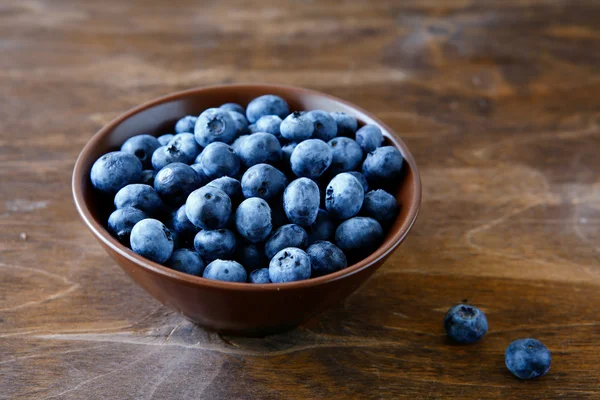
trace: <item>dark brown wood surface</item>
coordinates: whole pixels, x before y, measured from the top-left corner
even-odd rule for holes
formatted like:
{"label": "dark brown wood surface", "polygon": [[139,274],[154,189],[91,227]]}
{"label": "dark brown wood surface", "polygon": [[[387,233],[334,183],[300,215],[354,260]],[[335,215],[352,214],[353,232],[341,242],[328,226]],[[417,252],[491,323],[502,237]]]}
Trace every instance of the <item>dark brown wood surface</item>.
{"label": "dark brown wood surface", "polygon": [[[320,399],[551,399],[599,399],[600,391],[600,3],[592,1],[441,1],[184,1],[3,0],[0,11],[0,399]],[[75,213],[70,191],[70,175],[79,150],[100,126],[134,105],[173,91],[221,82],[271,82],[305,86],[339,96],[370,110],[397,131],[413,152],[421,170],[424,189],[421,215],[408,239],[364,287],[337,308],[294,331],[262,339],[224,337],[202,330],[166,309],[130,281],[97,244]],[[553,368],[545,378],[530,382],[517,381],[504,367],[504,349],[514,339],[531,336],[542,340],[553,351]],[[446,340],[441,325],[446,309],[465,298],[488,314],[490,329],[482,343],[457,347]]]}

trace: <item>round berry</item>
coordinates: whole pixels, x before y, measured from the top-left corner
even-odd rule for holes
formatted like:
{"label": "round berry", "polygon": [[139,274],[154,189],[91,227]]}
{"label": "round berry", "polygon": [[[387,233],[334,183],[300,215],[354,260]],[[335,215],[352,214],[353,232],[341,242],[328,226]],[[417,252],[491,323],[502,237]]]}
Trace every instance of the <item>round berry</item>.
{"label": "round berry", "polygon": [[284,191],[283,198],[283,205],[286,216],[290,222],[303,226],[308,226],[315,222],[318,213],[320,200],[319,189],[315,182],[307,178],[299,178],[290,183]]}
{"label": "round berry", "polygon": [[368,154],[362,166],[362,171],[369,182],[383,186],[388,186],[393,183],[395,183],[402,170],[403,162],[403,157],[399,151],[394,147],[390,146],[386,146],[375,149],[376,150]]}
{"label": "round berry", "polygon": [[177,271],[197,276],[201,275],[204,269],[204,263],[202,259],[199,254],[191,250],[187,249],[179,249],[174,251],[170,259],[166,262],[166,266]]}
{"label": "round berry", "polygon": [[318,139],[322,140],[326,142],[336,137],[337,133],[337,124],[333,117],[328,113],[324,111],[320,110],[314,110],[306,113],[306,117],[313,122],[314,130],[312,137]]}
{"label": "round berry", "polygon": [[240,171],[240,160],[239,158],[231,146],[221,142],[214,142],[205,147],[200,155],[198,163],[200,164],[205,175],[211,179],[215,179],[225,176],[234,176]]}
{"label": "round berry", "polygon": [[235,217],[235,221],[238,233],[249,241],[254,243],[264,241],[272,231],[271,209],[266,201],[260,198],[254,197],[245,200],[240,204],[236,211]]}
{"label": "round berry", "polygon": [[186,214],[188,218],[193,224],[202,229],[206,229],[211,230],[224,228],[229,220],[232,210],[232,205],[229,196],[224,192],[216,187],[206,186],[192,192],[187,199],[186,204]]}
{"label": "round berry", "polygon": [[166,262],[172,255],[174,248],[174,242],[171,231],[161,222],[155,219],[146,218],[140,221],[132,229],[130,238],[131,248],[134,252],[150,260],[161,264]]}
{"label": "round berry", "polygon": [[139,159],[142,164],[143,168],[152,168],[151,158],[155,150],[161,146],[158,140],[153,136],[146,134],[142,134],[129,138],[121,147],[121,151],[135,155]]}
{"label": "round berry", "polygon": [[194,239],[194,247],[206,262],[211,262],[216,259],[228,259],[232,257],[236,247],[236,239],[234,233],[226,229],[219,229],[217,230],[202,230],[197,233]]}
{"label": "round berry", "polygon": [[530,338],[514,340],[507,348],[505,354],[505,363],[508,369],[517,377],[521,379],[533,379],[544,375],[550,370],[551,364],[551,353],[545,345],[536,339]]}
{"label": "round berry", "polygon": [[129,184],[138,183],[141,179],[142,165],[139,159],[135,155],[120,151],[105,154],[97,160],[96,160],[91,169],[90,177],[93,187],[101,192],[110,195],[114,195],[122,188]]}
{"label": "round berry", "polygon": [[235,138],[238,126],[228,111],[216,108],[210,108],[201,113],[196,122],[194,133],[196,141],[202,146],[205,147],[214,142],[232,143]]}
{"label": "round berry", "polygon": [[283,119],[289,114],[289,107],[286,101],[281,97],[273,95],[263,95],[252,100],[248,105],[246,111],[246,116],[250,124],[256,123],[262,116],[269,115],[276,115]]}
{"label": "round berry", "polygon": [[287,116],[281,123],[280,128],[281,136],[291,141],[300,142],[309,138],[313,135],[314,129],[313,121],[307,117],[305,113],[299,112],[294,112]]}
{"label": "round berry", "polygon": [[266,164],[256,164],[247,170],[242,177],[241,182],[241,186],[243,194],[246,198],[255,197],[259,197],[268,201],[280,195],[287,185],[287,180],[284,174],[273,166]]}
{"label": "round berry", "polygon": [[312,276],[320,276],[335,272],[347,267],[347,262],[346,257],[342,250],[330,242],[326,241],[318,241],[308,247],[306,251],[310,258],[312,271]]}
{"label": "round berry", "polygon": [[331,147],[327,145],[324,141],[317,139],[309,139],[298,144],[294,149],[290,158],[291,170],[299,177],[307,177],[313,179],[320,177],[327,169],[331,164],[333,155]]}
{"label": "round berry", "polygon": [[488,327],[487,320],[485,314],[475,307],[467,304],[459,304],[449,309],[444,318],[444,327],[447,334],[450,338],[459,343],[470,344],[479,340],[486,334]]}
{"label": "round berry", "polygon": [[384,138],[380,128],[373,124],[369,124],[360,128],[356,133],[356,141],[366,154],[374,151],[382,145]]}
{"label": "round berry", "polygon": [[173,163],[166,166],[159,171],[155,177],[154,188],[162,200],[167,204],[173,207],[178,207],[185,203],[188,195],[200,186],[200,181],[196,172],[188,165],[181,163]]}
{"label": "round berry", "polygon": [[310,278],[311,270],[310,258],[307,253],[302,250],[297,248],[290,247],[280,250],[271,260],[269,266],[269,278],[274,283],[280,283],[304,280]]}
{"label": "round berry", "polygon": [[362,186],[358,180],[353,175],[346,173],[341,173],[333,178],[327,187],[325,202],[327,210],[333,217],[343,220],[350,218],[358,214],[362,206],[364,198],[364,191]]}
{"label": "round berry", "polygon": [[233,282],[246,282],[247,278],[247,274],[244,268],[238,263],[234,261],[224,260],[217,259],[208,264],[204,271],[202,276],[208,279]]}

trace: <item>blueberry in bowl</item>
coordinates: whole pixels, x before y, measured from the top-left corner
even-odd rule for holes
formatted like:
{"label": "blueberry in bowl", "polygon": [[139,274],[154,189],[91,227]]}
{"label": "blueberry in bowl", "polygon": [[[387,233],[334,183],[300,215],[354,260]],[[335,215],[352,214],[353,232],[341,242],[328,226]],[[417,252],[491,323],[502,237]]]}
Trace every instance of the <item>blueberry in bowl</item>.
{"label": "blueberry in bowl", "polygon": [[363,284],[403,241],[417,218],[421,197],[421,186],[417,166],[407,146],[383,123],[357,106],[322,93],[295,87],[272,85],[219,85],[175,93],[138,106],[105,125],[86,145],[75,164],[72,185],[76,207],[88,228],[113,259],[138,284],[166,306],[209,329],[243,335],[262,335],[292,328],[341,301]]}

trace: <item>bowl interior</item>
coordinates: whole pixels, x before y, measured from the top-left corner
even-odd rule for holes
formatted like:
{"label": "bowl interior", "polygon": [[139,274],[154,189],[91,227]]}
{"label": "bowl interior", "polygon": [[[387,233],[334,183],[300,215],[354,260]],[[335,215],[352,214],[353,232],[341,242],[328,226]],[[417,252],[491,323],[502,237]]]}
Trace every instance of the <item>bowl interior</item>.
{"label": "bowl interior", "polygon": [[[420,179],[414,159],[406,146],[385,124],[358,107],[344,101],[325,94],[301,88],[273,85],[222,85],[189,90],[173,94],[146,103],[127,112],[111,122],[98,132],[87,144],[77,160],[73,177],[73,191],[76,205],[82,217],[97,238],[114,250],[148,269],[171,278],[186,281],[191,284],[199,284],[272,290],[280,287],[316,284],[333,279],[337,279],[373,264],[378,260],[385,257],[400,244],[415,220],[419,209],[421,193]],[[145,259],[137,255],[113,238],[104,227],[111,210],[112,199],[104,199],[93,190],[89,176],[91,168],[96,159],[108,152],[118,150],[124,141],[135,135],[146,133],[155,136],[173,132],[173,126],[178,119],[186,115],[197,115],[207,108],[216,107],[227,102],[235,102],[245,106],[254,98],[264,94],[276,94],[287,100],[291,111],[296,110],[322,109],[329,112],[342,111],[357,118],[359,125],[370,124],[378,125],[384,134],[387,145],[392,145],[398,148],[404,156],[403,174],[400,178],[394,194],[400,207],[399,214],[388,232],[383,244],[371,255],[341,271],[324,276],[303,281],[274,285],[253,285],[238,283],[212,281],[178,272]]]}

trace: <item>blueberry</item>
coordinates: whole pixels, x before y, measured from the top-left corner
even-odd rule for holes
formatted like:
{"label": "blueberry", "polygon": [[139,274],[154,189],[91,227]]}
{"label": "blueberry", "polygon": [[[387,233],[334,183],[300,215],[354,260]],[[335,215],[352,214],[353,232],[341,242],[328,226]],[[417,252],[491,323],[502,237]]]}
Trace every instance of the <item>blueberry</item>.
{"label": "blueberry", "polygon": [[285,100],[278,96],[272,95],[263,95],[252,100],[248,105],[246,111],[246,115],[249,123],[253,124],[260,119],[260,117],[267,115],[276,115],[284,119],[289,113],[289,107]]}
{"label": "blueberry", "polygon": [[142,165],[139,159],[135,155],[120,151],[108,153],[100,157],[92,166],[90,176],[93,187],[103,193],[110,195],[114,195],[122,188],[129,184],[138,183],[141,179]]}
{"label": "blueberry", "polygon": [[244,108],[240,105],[236,103],[224,103],[226,104],[222,104],[219,108],[227,111],[240,113],[241,114],[245,116],[245,112]]}
{"label": "blueberry", "polygon": [[327,187],[326,192],[326,199],[325,201],[327,210],[333,217],[344,220],[352,217],[358,214],[362,206],[364,198],[364,191],[362,186],[358,180],[353,176],[347,173],[341,173],[333,178]]}
{"label": "blueberry", "polygon": [[277,137],[281,136],[280,130],[280,126],[282,122],[282,120],[279,116],[275,115],[265,115],[260,118],[255,124],[255,128],[257,132],[264,132],[269,133]]}
{"label": "blueberry", "polygon": [[178,207],[185,203],[188,195],[200,186],[200,180],[196,172],[188,165],[181,163],[173,163],[166,166],[159,171],[155,177],[154,188],[163,201],[167,204],[173,207]]}
{"label": "blueberry", "polygon": [[236,211],[235,220],[237,229],[240,235],[253,243],[260,242],[266,239],[271,232],[272,228],[271,209],[265,200],[255,197],[244,200]]}
{"label": "blueberry", "polygon": [[223,109],[209,108],[200,115],[196,123],[194,132],[196,140],[201,146],[205,147],[214,142],[232,143],[236,136],[237,125],[229,112]]}
{"label": "blueberry", "polygon": [[322,140],[326,142],[336,137],[337,133],[337,124],[335,119],[328,113],[324,111],[320,110],[313,110],[305,114],[308,119],[313,122],[314,130],[312,137],[316,139]]}
{"label": "blueberry", "polygon": [[199,155],[202,149],[197,143],[193,134],[185,132],[186,133],[180,133],[175,135],[168,144],[167,146],[173,146],[181,152],[185,157],[185,164],[192,164],[197,156]]}
{"label": "blueberry", "polygon": [[383,239],[383,229],[377,220],[366,217],[355,217],[342,222],[336,230],[335,237],[336,245],[341,248],[344,252],[361,253],[365,255],[375,250],[381,243]]}
{"label": "blueberry", "polygon": [[359,129],[356,133],[356,141],[361,147],[365,153],[369,153],[374,151],[381,146],[384,140],[382,133],[379,127],[375,125],[371,124],[367,124]]}
{"label": "blueberry", "polygon": [[293,247],[303,249],[308,245],[308,237],[306,231],[298,225],[294,224],[288,224],[282,226],[273,233],[271,235],[265,243],[265,253],[268,259],[272,259],[274,255],[284,248]]}
{"label": "blueberry", "polygon": [[111,214],[108,220],[108,230],[114,236],[124,245],[129,246],[129,239],[133,226],[140,221],[147,218],[147,215],[142,211],[132,207],[125,208],[122,208],[115,211]]}
{"label": "blueberry", "polygon": [[338,271],[347,267],[347,260],[343,251],[329,241],[318,241],[308,247],[306,251],[310,258],[312,272],[312,276],[321,276]]}
{"label": "blueberry", "polygon": [[159,142],[161,146],[166,146],[174,136],[173,134],[166,134],[159,136],[157,139]]}
{"label": "blueberry", "polygon": [[199,162],[205,175],[212,179],[219,178],[225,176],[234,176],[239,172],[240,166],[240,160],[239,158],[231,146],[221,142],[213,142],[206,147],[199,156]]}
{"label": "blueberry", "polygon": [[319,209],[317,217],[314,223],[307,229],[308,239],[309,244],[315,243],[317,241],[322,241],[329,240],[333,238],[336,230],[336,225],[333,219],[326,210]]}
{"label": "blueberry", "polygon": [[232,210],[232,205],[229,196],[223,191],[217,188],[209,186],[205,186],[192,192],[187,199],[186,204],[186,213],[190,221],[199,228],[211,230],[224,228],[229,220]]}
{"label": "blueberry", "polygon": [[263,269],[258,269],[254,270],[250,273],[249,280],[250,283],[259,284],[266,284],[271,283],[271,281],[269,277],[269,269],[267,268],[261,268]]}
{"label": "blueberry", "polygon": [[199,232],[200,228],[191,223],[186,213],[186,205],[184,204],[175,211],[173,213],[171,216],[170,225],[169,227],[175,232],[178,237],[184,240],[187,239],[193,239],[195,235]]}
{"label": "blueberry", "polygon": [[365,195],[361,213],[366,216],[376,219],[381,223],[388,223],[393,221],[397,213],[397,202],[394,196],[387,192],[381,189],[370,191]]}
{"label": "blueberry", "polygon": [[190,115],[188,115],[178,120],[175,125],[175,132],[178,133],[193,133],[194,131],[195,125],[198,118],[194,116]]}
{"label": "blueberry", "polygon": [[363,174],[359,172],[355,171],[348,171],[348,173],[352,175],[359,180],[359,181],[363,187],[365,193],[367,193],[369,190],[369,186],[367,180]]}
{"label": "blueberry", "polygon": [[355,133],[357,129],[357,121],[354,117],[347,114],[343,112],[331,112],[330,114],[332,118],[336,121],[337,127],[337,135],[339,136],[352,137]]}
{"label": "blueberry", "polygon": [[129,153],[134,155],[141,161],[143,168],[149,168],[152,166],[151,159],[155,150],[161,146],[158,140],[153,136],[146,134],[142,134],[130,138],[121,146],[121,151]]}
{"label": "blueberry", "polygon": [[268,201],[281,195],[287,184],[287,180],[284,174],[274,167],[268,164],[256,164],[247,170],[242,177],[241,184],[243,195],[247,198],[254,197],[258,197]]}
{"label": "blueberry", "polygon": [[530,338],[514,340],[507,348],[505,354],[505,363],[508,369],[517,377],[521,379],[533,379],[544,375],[550,370],[551,364],[551,353],[545,345],[536,339]]}
{"label": "blueberry", "polygon": [[179,249],[174,251],[170,259],[166,262],[166,266],[177,271],[197,276],[201,275],[204,269],[204,263],[202,259],[199,254],[191,250],[187,249]]}
{"label": "blueberry", "polygon": [[299,178],[289,184],[284,191],[283,200],[284,211],[289,221],[302,226],[308,226],[315,222],[318,212],[320,200],[319,189],[315,182],[307,178]]}
{"label": "blueberry", "polygon": [[368,154],[362,166],[362,171],[370,184],[373,183],[383,186],[388,186],[396,181],[402,171],[403,157],[399,151],[394,147],[388,146],[378,148],[373,152]]}
{"label": "blueberry", "polygon": [[[196,171],[199,180],[200,186],[202,186],[206,184],[210,181],[210,178],[205,174],[201,164],[197,163],[193,164],[189,166]],[[197,156],[200,157],[200,156],[201,155]]]}
{"label": "blueberry", "polygon": [[304,113],[298,112],[296,111],[289,115],[282,121],[280,126],[281,136],[288,140],[300,142],[309,138],[313,135],[314,129],[313,121]]}
{"label": "blueberry", "polygon": [[210,263],[205,269],[202,276],[208,279],[233,282],[246,282],[247,278],[247,274],[242,265],[234,261],[224,260],[217,259]]}
{"label": "blueberry", "polygon": [[149,215],[155,215],[162,211],[163,203],[153,187],[145,184],[131,184],[122,188],[116,195],[114,199],[114,204],[117,209],[132,207],[139,209]]}
{"label": "blueberry", "polygon": [[271,260],[269,266],[269,278],[274,283],[280,283],[304,280],[310,278],[311,270],[310,258],[307,253],[300,249],[291,247],[288,247],[278,252]]}
{"label": "blueberry", "polygon": [[219,229],[217,230],[202,230],[195,235],[194,242],[194,247],[207,263],[217,259],[228,259],[232,257],[236,247],[236,239],[234,233],[226,229]]}
{"label": "blueberry", "polygon": [[332,162],[329,171],[334,174],[342,172],[351,171],[357,169],[360,165],[363,158],[363,152],[360,146],[352,139],[345,137],[338,137],[340,138],[335,138],[329,141],[328,144],[332,149]]}
{"label": "blueberry", "polygon": [[174,248],[174,242],[170,230],[161,222],[155,219],[148,218],[140,221],[132,229],[130,238],[131,248],[134,252],[152,261],[159,263],[165,263],[172,255]]}
{"label": "blueberry", "polygon": [[291,156],[298,143],[294,142],[292,142],[282,146],[282,157],[283,165],[285,166],[289,166]]}
{"label": "blueberry", "polygon": [[234,259],[240,263],[248,272],[267,267],[269,262],[264,253],[264,249],[258,244],[249,242],[245,240],[242,240],[237,242]]}
{"label": "blueberry", "polygon": [[324,173],[331,164],[332,160],[332,150],[330,146],[322,140],[316,139],[309,139],[298,144],[293,151],[290,159],[291,169],[298,177],[318,178]]}
{"label": "blueberry", "polygon": [[248,127],[248,122],[243,114],[233,111],[229,112],[236,125],[236,133],[235,135],[236,137],[250,133],[250,131]]}
{"label": "blueberry", "polygon": [[240,143],[236,151],[242,162],[245,167],[250,167],[259,163],[278,164],[281,159],[281,145],[275,136],[271,134],[262,132],[258,132],[247,136]]}
{"label": "blueberry", "polygon": [[171,145],[166,145],[158,148],[152,155],[152,165],[155,170],[159,171],[166,166],[172,163],[181,163],[188,164],[188,157],[175,146]]}
{"label": "blueberry", "polygon": [[141,178],[140,183],[148,185],[153,187],[156,174],[156,170],[143,170],[141,176]]}
{"label": "blueberry", "polygon": [[488,325],[485,314],[475,307],[467,304],[458,304],[447,311],[444,320],[444,328],[448,336],[453,340],[459,343],[466,344],[471,344],[481,339],[487,331]]}
{"label": "blueberry", "polygon": [[242,135],[235,139],[235,140],[231,145],[231,146],[238,155],[239,153],[239,149],[241,145],[241,143],[250,135]]}
{"label": "blueberry", "polygon": [[239,180],[226,176],[219,178],[212,181],[206,185],[212,187],[217,188],[221,190],[227,194],[232,202],[232,204],[236,204],[241,201],[242,197],[242,188]]}

